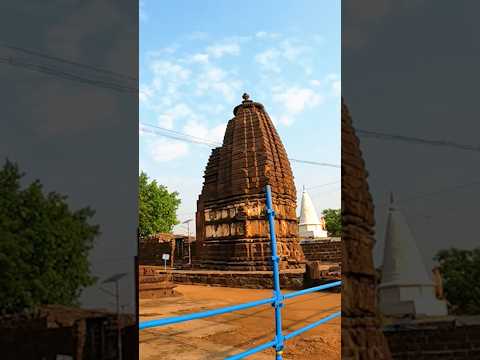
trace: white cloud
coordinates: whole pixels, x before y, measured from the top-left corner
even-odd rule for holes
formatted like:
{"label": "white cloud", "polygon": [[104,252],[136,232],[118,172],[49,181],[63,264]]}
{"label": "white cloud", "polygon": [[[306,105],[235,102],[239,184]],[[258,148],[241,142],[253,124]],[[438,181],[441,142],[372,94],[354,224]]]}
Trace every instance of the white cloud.
{"label": "white cloud", "polygon": [[284,106],[284,114],[278,118],[278,122],[287,126],[293,124],[299,114],[309,108],[313,108],[321,104],[324,100],[323,96],[312,90],[313,89],[298,87],[294,87],[286,88],[278,87],[273,89],[272,100]]}
{"label": "white cloud", "polygon": [[341,81],[339,80],[335,80],[332,84],[332,90],[334,95],[337,96],[341,96]]}
{"label": "white cloud", "polygon": [[148,86],[146,85],[140,85],[139,90],[139,102],[147,104],[150,100],[154,94],[153,90]]}
{"label": "white cloud", "polygon": [[170,114],[163,114],[158,116],[158,122],[160,126],[170,130],[173,129],[174,121],[175,120],[173,116]]}
{"label": "white cloud", "polygon": [[204,53],[196,53],[198,54],[194,54],[191,58],[191,61],[195,63],[208,63],[209,61],[209,55]]}
{"label": "white cloud", "polygon": [[199,75],[196,81],[197,83],[196,94],[200,96],[205,94],[207,91],[211,90],[220,94],[227,100],[231,102],[236,98],[237,93],[242,85],[241,81],[233,77],[228,73],[224,70],[218,67],[209,67],[208,69]]}
{"label": "white cloud", "polygon": [[217,142],[218,142],[222,143],[225,132],[227,125],[227,123],[223,123],[221,124],[216,126],[212,128],[210,132],[211,136],[211,138]]}
{"label": "white cloud", "polygon": [[325,78],[327,82],[331,82],[332,81],[337,80],[341,77],[339,75],[335,73],[330,73],[332,74],[328,74]]}
{"label": "white cloud", "polygon": [[277,73],[281,72],[281,69],[279,64],[278,63],[279,57],[280,59],[281,54],[277,49],[271,48],[259,53],[255,56],[255,61],[261,65],[267,70],[269,70]]}
{"label": "white cloud", "polygon": [[341,94],[341,84],[340,75],[335,73],[330,73],[332,74],[328,74],[325,78],[325,80],[329,85],[331,93],[336,96],[340,96]]}
{"label": "white cloud", "polygon": [[208,140],[208,129],[205,125],[200,123],[196,120],[190,120],[183,128],[183,132],[191,136],[203,139]]}
{"label": "white cloud", "polygon": [[168,76],[175,80],[187,80],[191,74],[190,70],[185,68],[178,64],[169,61],[161,60],[157,60],[152,63],[151,66],[154,75],[159,76]]}
{"label": "white cloud", "polygon": [[323,83],[321,81],[316,79],[312,79],[310,82],[311,85],[315,86],[319,86]]}
{"label": "white cloud", "polygon": [[[307,75],[311,75],[313,72],[311,53],[311,48],[302,44],[301,42],[295,39],[285,39],[279,43],[277,47],[273,47],[256,54],[255,61],[262,66],[264,70],[273,72],[280,73],[282,68],[282,62],[285,62],[298,65],[302,68]],[[266,36],[265,34],[260,36]]]}
{"label": "white cloud", "polygon": [[279,118],[279,122],[284,125],[287,126],[288,126],[292,125],[295,120],[292,116],[283,115]]}
{"label": "white cloud", "polygon": [[280,93],[273,93],[273,100],[279,103],[283,103],[286,109],[289,113],[294,115],[304,111],[307,107],[310,108],[319,105],[323,101],[323,97],[312,90],[307,88],[292,87]]}
{"label": "white cloud", "polygon": [[160,126],[169,129],[173,129],[175,121],[179,119],[186,118],[191,118],[195,116],[193,111],[187,104],[183,103],[178,103],[172,108],[162,113],[158,117],[158,122]]}
{"label": "white cloud", "polygon": [[208,46],[206,50],[208,54],[215,58],[220,58],[224,56],[225,55],[235,55],[235,56],[240,54],[240,45],[236,42],[224,42],[226,43],[217,44],[210,46]]}
{"label": "white cloud", "polygon": [[303,45],[295,45],[293,40],[283,40],[280,46],[284,57],[291,62],[294,62],[298,60],[300,56],[309,50],[309,48]]}
{"label": "white cloud", "polygon": [[279,37],[280,35],[277,33],[271,33],[264,31],[260,31],[255,34],[256,39],[257,38],[262,39],[274,39]]}
{"label": "white cloud", "polygon": [[222,143],[226,127],[226,123],[222,123],[212,128],[208,128],[208,126],[196,120],[190,120],[183,128],[183,132],[191,136],[205,140],[214,143]]}
{"label": "white cloud", "polygon": [[153,159],[158,162],[163,162],[175,160],[188,154],[189,148],[187,143],[175,140],[165,139],[159,139],[152,142],[149,147],[150,153]]}

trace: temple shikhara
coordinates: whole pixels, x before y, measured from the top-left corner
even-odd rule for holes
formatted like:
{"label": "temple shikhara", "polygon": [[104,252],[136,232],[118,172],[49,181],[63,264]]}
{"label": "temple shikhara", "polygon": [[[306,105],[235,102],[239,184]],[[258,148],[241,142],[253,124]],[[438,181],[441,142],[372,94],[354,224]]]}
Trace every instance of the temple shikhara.
{"label": "temple shikhara", "polygon": [[291,167],[284,147],[276,130],[263,105],[249,99],[249,95],[244,94],[242,103],[233,109],[234,116],[228,123],[222,146],[212,150],[204,175],[204,185],[197,202],[196,225],[196,239],[199,267],[220,270],[271,270],[271,256],[268,224],[265,220],[265,195],[264,188],[268,183],[272,189],[272,199],[275,212],[276,230],[280,260],[280,269],[294,269],[304,267],[304,255],[298,239],[298,224],[296,214],[296,194]]}
{"label": "temple shikhara", "polygon": [[342,353],[342,359],[391,360],[392,356],[382,330],[376,300],[376,274],[373,261],[372,250],[375,242],[374,237],[374,207],[367,180],[367,174],[358,139],[353,128],[350,113],[342,98],[342,111],[341,115],[342,133],[342,223],[343,262],[342,277],[342,335],[341,339]]}

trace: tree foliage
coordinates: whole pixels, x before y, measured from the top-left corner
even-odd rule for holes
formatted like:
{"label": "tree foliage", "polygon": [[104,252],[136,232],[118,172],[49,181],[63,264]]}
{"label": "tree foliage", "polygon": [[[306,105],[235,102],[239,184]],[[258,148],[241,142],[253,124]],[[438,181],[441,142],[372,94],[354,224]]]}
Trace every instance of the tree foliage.
{"label": "tree foliage", "polygon": [[446,250],[442,250],[438,252],[434,259],[439,262],[439,266],[443,281],[443,287],[445,296],[450,306],[451,313],[477,315],[480,313],[480,247],[473,250],[464,250],[453,248]]}
{"label": "tree foliage", "polygon": [[95,280],[90,273],[88,255],[93,245],[94,238],[99,234],[98,226],[89,224],[88,220],[94,215],[94,211],[88,207],[73,212],[66,203],[66,197],[54,192],[45,194],[38,180],[22,188],[21,181],[24,174],[20,173],[17,165],[7,160],[0,172],[0,309],[4,312],[15,312],[33,308],[42,304],[75,305],[82,289],[93,284]]}
{"label": "tree foliage", "polygon": [[155,180],[150,181],[146,173],[142,172],[139,176],[139,235],[143,238],[161,232],[172,232],[173,226],[179,223],[176,214],[176,212],[181,201],[178,197],[178,192],[169,192],[165,186],[157,184]]}
{"label": "tree foliage", "polygon": [[340,237],[341,235],[342,224],[341,217],[341,210],[339,209],[326,209],[322,212],[325,222],[325,223],[329,236]]}

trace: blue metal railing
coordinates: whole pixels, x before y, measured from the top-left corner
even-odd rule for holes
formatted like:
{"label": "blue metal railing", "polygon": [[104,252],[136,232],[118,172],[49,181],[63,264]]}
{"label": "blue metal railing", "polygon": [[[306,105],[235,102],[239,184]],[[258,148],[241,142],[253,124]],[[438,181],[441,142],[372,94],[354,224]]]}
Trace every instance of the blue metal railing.
{"label": "blue metal railing", "polygon": [[277,254],[277,246],[275,233],[274,216],[275,216],[272,204],[271,189],[268,184],[265,189],[266,193],[266,198],[267,216],[270,230],[273,276],[273,297],[232,306],[196,313],[180,316],[163,318],[139,323],[139,330],[150,328],[174,324],[223,314],[246,309],[267,304],[271,304],[274,308],[275,314],[275,336],[273,340],[262,344],[238,354],[229,357],[224,360],[238,360],[273,347],[276,354],[276,360],[283,360],[282,355],[285,345],[285,341],[290,339],[316,327],[335,318],[340,316],[342,312],[335,312],[313,323],[284,335],[282,329],[282,323],[281,310],[284,304],[285,300],[310,293],[336,287],[341,285],[341,281],[337,281],[314,287],[282,295],[280,287],[279,268],[279,258]]}

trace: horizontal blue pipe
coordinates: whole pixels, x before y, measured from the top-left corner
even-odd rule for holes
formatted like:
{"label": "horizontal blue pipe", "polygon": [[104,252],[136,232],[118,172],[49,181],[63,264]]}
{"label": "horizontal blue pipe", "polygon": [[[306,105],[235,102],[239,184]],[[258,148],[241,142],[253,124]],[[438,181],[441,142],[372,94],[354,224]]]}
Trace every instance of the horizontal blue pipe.
{"label": "horizontal blue pipe", "polygon": [[276,345],[275,340],[268,342],[260,345],[256,347],[250,349],[246,351],[232,356],[224,359],[225,360],[238,360],[243,359],[246,357],[273,347]]}
{"label": "horizontal blue pipe", "polygon": [[323,318],[313,323],[302,328],[296,330],[290,333],[285,335],[285,340],[288,340],[303,333],[316,327],[335,318],[340,316],[342,312],[336,312]]}
{"label": "horizontal blue pipe", "polygon": [[184,315],[182,316],[170,317],[147,321],[139,323],[139,330],[172,324],[209,317],[231,312],[251,308],[257,306],[268,304],[272,304],[274,302],[274,298],[264,299],[246,303],[241,304],[208,311]]}
{"label": "horizontal blue pipe", "polygon": [[323,290],[341,285],[342,281],[335,281],[337,282],[333,282],[326,284],[324,284],[319,286],[306,289],[290,293],[284,295],[284,299],[288,299],[303,295],[317,291]]}

